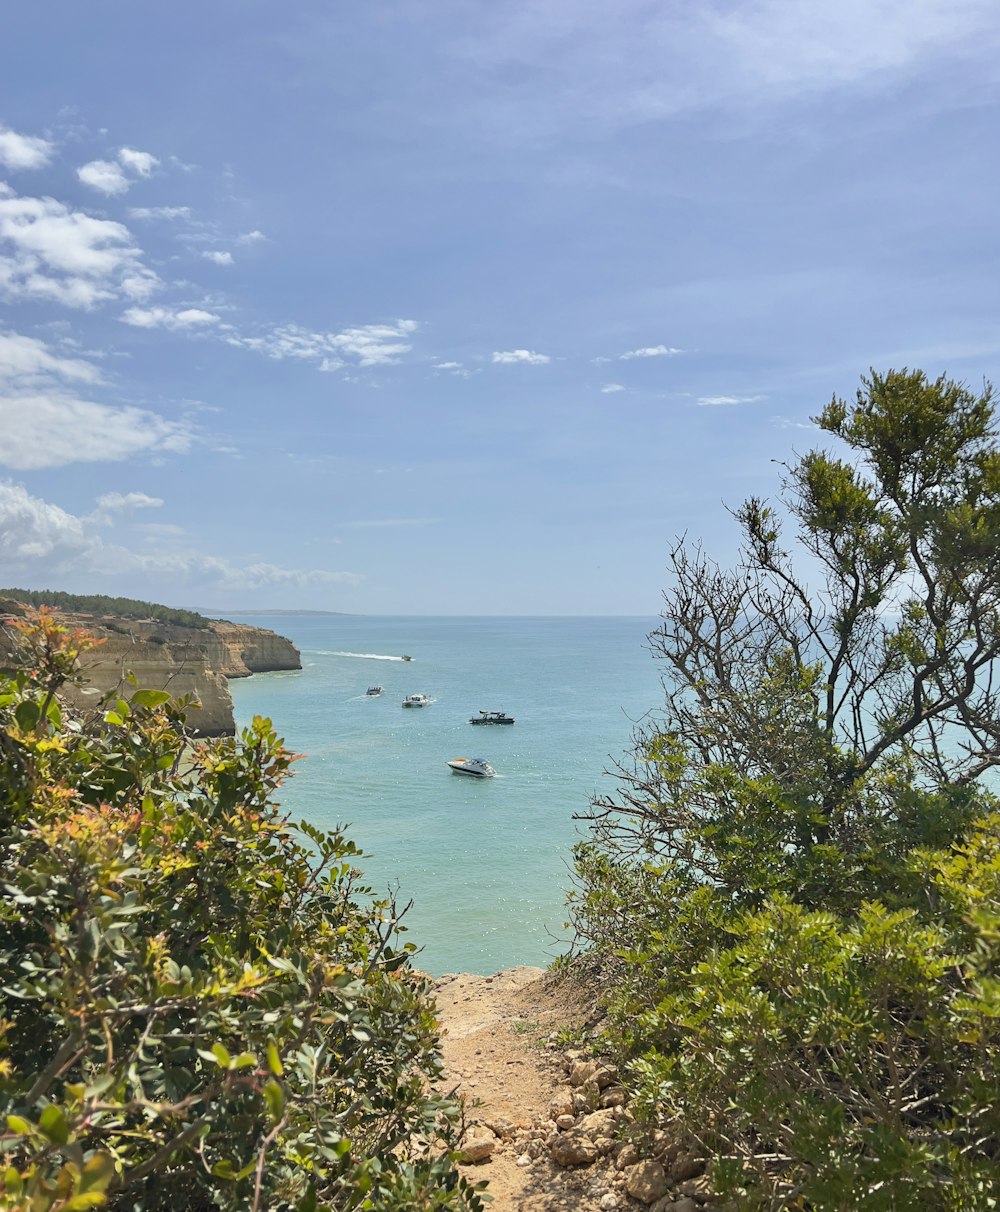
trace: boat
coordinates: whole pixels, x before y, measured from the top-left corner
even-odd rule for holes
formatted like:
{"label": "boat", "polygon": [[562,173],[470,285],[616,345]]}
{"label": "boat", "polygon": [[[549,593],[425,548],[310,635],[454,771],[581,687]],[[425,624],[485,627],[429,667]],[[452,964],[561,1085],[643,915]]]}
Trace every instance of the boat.
{"label": "boat", "polygon": [[494,777],[496,773],[495,769],[483,758],[469,758],[462,757],[450,760],[447,764],[454,773],[468,775],[478,778]]}
{"label": "boat", "polygon": [[404,654],[400,659],[407,662],[412,661],[412,656]]}
{"label": "boat", "polygon": [[380,686],[376,685],[377,686],[369,686],[365,692],[366,696],[375,697],[382,695],[384,689]]}
{"label": "boat", "polygon": [[428,706],[433,700],[427,695],[418,693],[406,696],[401,703],[404,708],[414,708]]}
{"label": "boat", "polygon": [[486,710],[480,710],[478,717],[474,717],[470,718],[469,723],[473,725],[511,725],[515,722],[514,718],[502,711]]}

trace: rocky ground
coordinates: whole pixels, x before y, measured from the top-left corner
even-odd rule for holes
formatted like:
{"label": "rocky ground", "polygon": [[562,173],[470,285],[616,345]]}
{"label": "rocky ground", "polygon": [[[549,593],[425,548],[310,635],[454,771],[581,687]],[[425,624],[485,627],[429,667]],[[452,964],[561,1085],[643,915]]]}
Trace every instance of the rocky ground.
{"label": "rocky ground", "polygon": [[447,975],[438,981],[437,1000],[442,1027],[447,1090],[456,1090],[466,1104],[465,1173],[471,1181],[487,1180],[491,1212],[713,1212],[709,1189],[699,1162],[682,1151],[666,1134],[659,1134],[652,1147],[641,1149],[629,1140],[632,1117],[613,1066],[594,1057],[568,1037],[585,1027],[594,1009],[586,988],[570,980],[555,981],[538,968],[517,968],[491,976]]}

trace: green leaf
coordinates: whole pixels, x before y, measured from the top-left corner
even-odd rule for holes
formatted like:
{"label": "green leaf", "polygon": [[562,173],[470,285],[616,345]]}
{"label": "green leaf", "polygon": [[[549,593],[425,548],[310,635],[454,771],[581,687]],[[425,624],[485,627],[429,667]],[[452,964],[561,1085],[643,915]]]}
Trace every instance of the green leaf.
{"label": "green leaf", "polygon": [[272,1121],[276,1123],[280,1119],[284,1109],[285,1101],[284,1093],[279,1083],[272,1078],[264,1085],[263,1092]]}
{"label": "green leaf", "polygon": [[115,1174],[115,1166],[113,1158],[108,1153],[97,1153],[87,1161],[82,1170],[80,1185],[80,1192],[97,1191],[104,1191]]}
{"label": "green leaf", "polygon": [[59,1145],[64,1145],[69,1137],[69,1129],[63,1109],[56,1104],[50,1104],[43,1111],[39,1120],[39,1128],[48,1139]]}
{"label": "green leaf", "polygon": [[30,700],[23,700],[16,708],[14,714],[17,723],[22,732],[29,732],[34,730],[38,723],[40,714],[40,709],[38,704]]}
{"label": "green leaf", "polygon": [[6,1120],[8,1129],[18,1135],[30,1135],[34,1130],[33,1125],[27,1120],[20,1116],[14,1115],[7,1115]]}
{"label": "green leaf", "polygon": [[135,692],[131,697],[132,705],[142,708],[153,709],[169,701],[172,695],[165,691],[142,689]]}
{"label": "green leaf", "polygon": [[272,1041],[268,1041],[266,1052],[269,1069],[276,1076],[281,1076],[285,1070],[276,1044]]}
{"label": "green leaf", "polygon": [[221,1067],[227,1069],[231,1068],[233,1064],[230,1052],[221,1043],[217,1042],[211,1045],[211,1053]]}

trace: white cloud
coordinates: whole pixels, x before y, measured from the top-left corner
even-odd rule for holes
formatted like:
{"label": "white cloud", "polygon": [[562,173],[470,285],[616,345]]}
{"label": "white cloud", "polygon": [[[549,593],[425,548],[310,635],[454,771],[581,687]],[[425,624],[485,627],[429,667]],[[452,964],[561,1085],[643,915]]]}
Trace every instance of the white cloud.
{"label": "white cloud", "polygon": [[523,349],[517,349],[509,351],[493,351],[491,361],[495,364],[516,364],[541,365],[551,362],[550,356]]}
{"label": "white cloud", "polygon": [[444,370],[459,370],[463,368],[462,363],[453,361],[446,361],[435,364],[435,369]]}
{"label": "white cloud", "polygon": [[101,374],[97,367],[82,359],[66,358],[53,354],[44,342],[18,333],[0,333],[0,388],[15,386],[33,386],[53,378],[63,379],[91,384],[101,383]]}
{"label": "white cloud", "polygon": [[609,383],[602,386],[601,391],[602,393],[609,394],[620,392],[626,390],[623,385],[616,383]]}
{"label": "white cloud", "polygon": [[756,402],[766,397],[760,395],[745,396],[718,395],[699,397],[697,401],[698,406],[730,406]]}
{"label": "white cloud", "polygon": [[360,368],[393,363],[413,347],[407,339],[417,328],[417,322],[410,320],[398,320],[393,324],[371,325],[349,328],[337,333],[322,333],[291,325],[280,326],[261,336],[230,335],[227,339],[230,344],[259,352],[277,360],[290,359],[315,360],[321,364],[321,369],[335,370],[351,358]]}
{"label": "white cloud", "polygon": [[125,494],[117,492],[103,494],[97,498],[97,507],[104,513],[108,513],[141,509],[162,507],[164,503],[163,499],[150,496],[140,492],[132,492]]}
{"label": "white cloud", "polygon": [[249,245],[267,240],[267,238],[264,233],[256,229],[242,234],[237,237],[237,243]]}
{"label": "white cloud", "polygon": [[31,496],[23,486],[0,481],[0,557],[5,565],[23,566],[56,556],[56,562],[65,566],[70,564],[89,546],[83,521],[52,504]]}
{"label": "white cloud", "polygon": [[191,432],[185,424],[166,420],[146,410],[83,400],[70,393],[51,389],[44,392],[19,391],[13,394],[0,394],[0,464],[17,470],[33,470],[77,463],[117,461],[152,452],[182,452],[190,446]]}
{"label": "white cloud", "polygon": [[129,176],[126,171],[143,178],[148,178],[159,163],[158,159],[149,153],[123,147],[118,151],[117,161],[101,160],[94,160],[80,167],[77,171],[77,176],[82,183],[109,196],[115,196],[127,192],[134,183],[134,176]]}
{"label": "white cloud", "polygon": [[158,219],[171,220],[189,218],[192,212],[190,207],[184,206],[159,206],[157,207],[144,207],[130,208],[128,213],[131,218],[139,220],[154,220]]}
{"label": "white cloud", "polygon": [[234,262],[231,252],[214,250],[212,251],[206,251],[202,253],[202,257],[220,266],[231,266]]}
{"label": "white cloud", "polygon": [[153,169],[160,161],[149,153],[126,147],[119,149],[118,158],[121,164],[147,179],[151,174]]}
{"label": "white cloud", "polygon": [[109,196],[113,196],[126,193],[132,183],[117,163],[104,160],[94,160],[80,167],[77,171],[78,178],[85,185]]}
{"label": "white cloud", "polygon": [[38,580],[73,573],[92,577],[127,574],[133,579],[140,577],[151,586],[153,596],[164,596],[181,584],[206,591],[241,590],[275,587],[303,588],[335,584],[354,585],[363,579],[356,573],[317,569],[288,569],[260,559],[242,563],[189,549],[170,547],[177,530],[165,524],[159,527],[159,540],[151,552],[137,552],[105,542],[97,531],[101,519],[78,517],[51,503],[31,496],[22,485],[0,481],[0,562],[12,573],[25,572]]}
{"label": "white cloud", "polygon": [[685,352],[684,350],[672,347],[667,347],[661,344],[656,346],[640,348],[623,353],[619,356],[620,360],[629,360],[639,358],[647,358],[665,356],[674,356]]}
{"label": "white cloud", "polygon": [[220,318],[217,314],[196,308],[190,308],[177,310],[164,307],[143,308],[131,307],[122,314],[121,320],[130,326],[149,329],[162,328],[172,331],[200,329],[219,323]]}
{"label": "white cloud", "polygon": [[10,297],[47,299],[70,307],[88,309],[99,303],[120,296],[141,300],[148,297],[160,282],[154,273],[141,263],[140,256],[125,225],[74,211],[52,198],[21,197],[9,189],[0,191],[0,292]]}
{"label": "white cloud", "polygon": [[49,141],[38,137],[24,135],[4,126],[0,126],[0,163],[11,170],[29,170],[44,167],[50,160],[55,146]]}

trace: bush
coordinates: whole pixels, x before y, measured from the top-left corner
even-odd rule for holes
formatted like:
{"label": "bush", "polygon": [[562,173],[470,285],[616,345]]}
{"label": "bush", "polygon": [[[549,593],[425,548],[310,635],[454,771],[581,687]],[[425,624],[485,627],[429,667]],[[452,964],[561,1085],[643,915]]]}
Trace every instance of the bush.
{"label": "bush", "polygon": [[17,1211],[96,1207],[133,1210],[481,1208],[479,1196],[457,1173],[449,1150],[457,1127],[457,1108],[432,1090],[441,1067],[428,982],[411,967],[412,944],[400,945],[400,911],[359,884],[358,851],[343,834],[288,824],[273,798],[292,761],[267,720],[257,718],[241,736],[185,749],[179,727],[185,705],[150,690],[103,704],[88,719],[68,712],[56,698],[88,640],[44,613],[18,627],[31,660],[0,681],[0,833],[4,886],[0,918],[0,1109],[5,1114],[2,1208]]}

